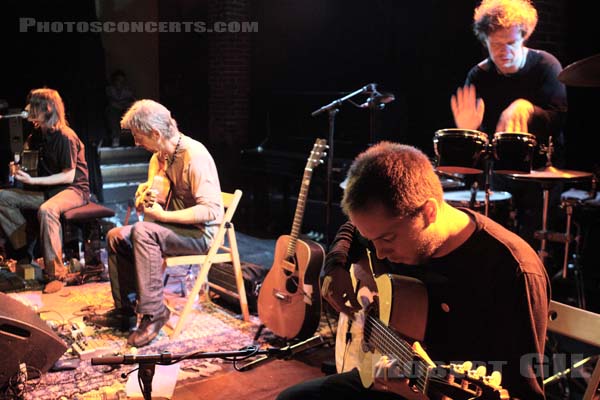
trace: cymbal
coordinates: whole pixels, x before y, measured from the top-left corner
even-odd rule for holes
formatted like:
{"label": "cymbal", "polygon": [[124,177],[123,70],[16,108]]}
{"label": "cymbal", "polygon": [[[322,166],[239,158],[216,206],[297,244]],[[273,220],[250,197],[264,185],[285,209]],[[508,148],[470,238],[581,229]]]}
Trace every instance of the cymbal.
{"label": "cymbal", "polygon": [[591,56],[575,62],[564,68],[558,75],[558,80],[568,86],[589,87],[600,87],[600,54]]}
{"label": "cymbal", "polygon": [[556,180],[578,180],[592,177],[593,173],[573,170],[564,170],[558,169],[552,166],[550,166],[540,170],[534,170],[527,174],[515,173],[517,174],[506,174],[513,179],[521,180],[542,181],[544,182]]}

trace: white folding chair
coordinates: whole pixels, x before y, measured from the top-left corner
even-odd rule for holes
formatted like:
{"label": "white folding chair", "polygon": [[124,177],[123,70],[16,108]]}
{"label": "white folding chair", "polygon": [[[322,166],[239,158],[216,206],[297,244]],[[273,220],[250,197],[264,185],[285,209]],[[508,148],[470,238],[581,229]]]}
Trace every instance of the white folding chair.
{"label": "white folding chair", "polygon": [[[239,299],[243,318],[245,321],[249,321],[249,314],[246,294],[234,227],[232,220],[234,214],[242,196],[242,190],[235,190],[234,194],[222,192],[224,206],[226,210],[216,236],[207,253],[202,255],[194,255],[167,257],[165,261],[167,267],[182,265],[199,264],[200,268],[193,288],[187,295],[187,300],[171,338],[175,338],[179,335],[201,289],[210,286],[216,287],[234,297]],[[208,273],[212,263],[232,262],[237,288],[237,294],[208,281]],[[226,233],[228,246],[225,242]]]}
{"label": "white folding chair", "polygon": [[[554,301],[551,301],[549,311],[548,330],[592,346],[600,347],[600,314],[595,313]],[[597,361],[595,368],[588,382],[586,390],[582,400],[592,400],[598,398],[597,393],[600,383],[600,361]]]}

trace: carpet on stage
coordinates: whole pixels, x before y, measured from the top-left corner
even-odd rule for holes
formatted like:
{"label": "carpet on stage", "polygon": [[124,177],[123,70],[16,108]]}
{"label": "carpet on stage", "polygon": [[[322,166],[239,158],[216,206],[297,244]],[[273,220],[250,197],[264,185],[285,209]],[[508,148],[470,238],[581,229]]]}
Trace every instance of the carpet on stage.
{"label": "carpet on stage", "polygon": [[[80,358],[80,365],[74,370],[47,372],[37,379],[29,379],[24,398],[40,400],[81,398],[85,393],[101,390],[124,395],[127,379],[121,376],[135,369],[137,365],[91,365],[91,358],[102,355],[157,354],[167,351],[175,355],[239,350],[251,344],[260,322],[256,316],[251,315],[251,321],[245,322],[231,311],[213,303],[197,303],[180,335],[172,341],[168,336],[174,329],[178,316],[172,313],[169,322],[149,345],[136,349],[127,345],[127,333],[106,328],[88,327],[83,322],[83,317],[90,313],[102,313],[113,307],[109,282],[95,282],[77,286],[68,286],[54,294],[42,294],[39,290],[9,294],[32,308],[68,345],[85,342],[89,346]],[[222,370],[224,361],[218,357],[182,360],[177,381],[210,376]],[[165,297],[170,307],[182,311],[186,299],[180,296],[178,277],[185,276],[185,267],[175,267],[181,270],[172,274],[173,278],[165,289]],[[71,356],[68,351],[61,359]],[[82,348],[77,344],[69,348]]]}

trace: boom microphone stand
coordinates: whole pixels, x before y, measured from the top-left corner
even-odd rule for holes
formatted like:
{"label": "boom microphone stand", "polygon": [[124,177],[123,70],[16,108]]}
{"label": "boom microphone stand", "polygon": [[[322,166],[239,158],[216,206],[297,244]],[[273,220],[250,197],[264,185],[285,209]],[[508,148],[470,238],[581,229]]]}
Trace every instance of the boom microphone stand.
{"label": "boom microphone stand", "polygon": [[91,358],[91,365],[112,365],[139,364],[139,375],[141,389],[145,400],[151,400],[152,382],[156,365],[171,365],[186,359],[219,358],[228,359],[235,361],[245,359],[257,355],[262,355],[264,354],[283,358],[291,354],[291,350],[287,349],[272,348],[261,350],[253,346],[238,351],[222,352],[199,352],[184,354],[172,354],[168,352],[164,352],[159,354],[139,355],[130,354],[121,356],[110,356]]}
{"label": "boom microphone stand", "polygon": [[326,230],[325,234],[326,244],[330,245],[330,236],[329,234],[331,219],[332,187],[332,176],[334,153],[334,141],[335,119],[336,114],[339,112],[339,108],[343,102],[357,95],[369,92],[372,93],[376,93],[376,83],[371,83],[347,95],[335,100],[328,104],[312,112],[310,115],[314,117],[324,112],[328,112],[329,122],[328,153],[327,172],[326,211]]}

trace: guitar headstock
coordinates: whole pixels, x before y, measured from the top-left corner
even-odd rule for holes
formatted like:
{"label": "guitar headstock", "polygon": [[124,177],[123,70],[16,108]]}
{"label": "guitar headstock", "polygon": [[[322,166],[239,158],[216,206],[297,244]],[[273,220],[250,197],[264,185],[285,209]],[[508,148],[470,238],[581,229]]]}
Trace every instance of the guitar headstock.
{"label": "guitar headstock", "polygon": [[484,400],[506,400],[510,399],[508,391],[501,386],[502,377],[500,371],[495,371],[488,375],[485,366],[480,366],[473,370],[473,362],[468,361],[461,364],[454,364],[438,366],[435,373],[440,377],[444,376],[447,385],[471,394],[477,399]]}
{"label": "guitar headstock", "polygon": [[327,141],[321,138],[317,138],[314,143],[313,148],[307,161],[306,168],[313,168],[323,163],[323,158],[327,155],[326,151],[328,148]]}

